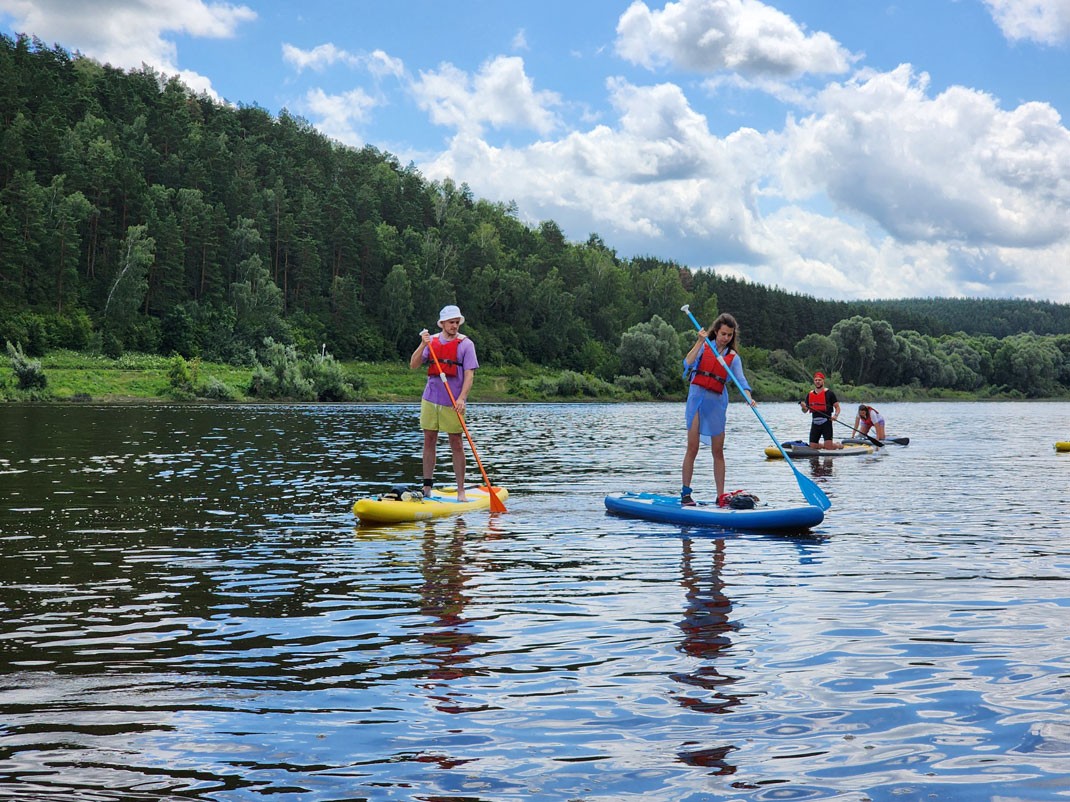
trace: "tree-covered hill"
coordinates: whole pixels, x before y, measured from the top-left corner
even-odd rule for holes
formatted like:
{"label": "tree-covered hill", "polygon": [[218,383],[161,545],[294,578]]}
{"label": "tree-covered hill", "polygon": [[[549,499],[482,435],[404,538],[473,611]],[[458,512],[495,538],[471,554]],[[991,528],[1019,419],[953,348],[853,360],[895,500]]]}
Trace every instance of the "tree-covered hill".
{"label": "tree-covered hill", "polygon": [[[341,359],[390,360],[409,354],[421,328],[433,326],[439,309],[448,302],[461,305],[484,362],[501,365],[539,364],[614,379],[634,355],[621,353],[623,333],[659,320],[669,325],[655,336],[694,336],[679,309],[686,302],[706,322],[721,310],[737,315],[746,346],[780,353],[786,374],[799,374],[802,356],[825,359],[827,347],[797,349],[810,336],[829,338],[840,321],[864,318],[924,338],[1070,334],[1070,306],[1047,303],[945,299],[857,302],[825,301],[683,266],[652,256],[623,259],[595,233],[584,242],[569,242],[554,221],[525,224],[514,206],[475,198],[466,186],[428,180],[387,152],[342,146],[285,111],[274,117],[259,107],[224,105],[148,68],[125,72],[25,37],[0,37],[0,345],[10,340],[31,356],[59,347],[118,356],[127,350],[249,364],[268,338],[310,355],[325,349]],[[895,369],[897,380],[919,380],[908,368]],[[1056,384],[1063,381],[1062,362],[1053,367]],[[987,383],[999,377],[977,373]]]}

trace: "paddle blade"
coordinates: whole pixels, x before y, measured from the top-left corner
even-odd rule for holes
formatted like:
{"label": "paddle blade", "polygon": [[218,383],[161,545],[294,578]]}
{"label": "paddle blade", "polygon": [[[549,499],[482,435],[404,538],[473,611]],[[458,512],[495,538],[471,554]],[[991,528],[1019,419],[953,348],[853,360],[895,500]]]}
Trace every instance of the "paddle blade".
{"label": "paddle blade", "polygon": [[872,444],[879,448],[886,446],[882,441],[867,433],[864,433],[858,430],[851,427],[853,431],[859,434],[866,439]]}
{"label": "paddle blade", "polygon": [[817,506],[823,511],[827,511],[831,506],[831,501],[823,491],[811,480],[796,469],[796,475],[800,489],[805,497],[812,506]]}
{"label": "paddle blade", "polygon": [[497,492],[497,488],[489,487],[489,486],[485,488],[489,494],[490,502],[490,511],[501,513],[507,512],[505,505],[499,497]]}

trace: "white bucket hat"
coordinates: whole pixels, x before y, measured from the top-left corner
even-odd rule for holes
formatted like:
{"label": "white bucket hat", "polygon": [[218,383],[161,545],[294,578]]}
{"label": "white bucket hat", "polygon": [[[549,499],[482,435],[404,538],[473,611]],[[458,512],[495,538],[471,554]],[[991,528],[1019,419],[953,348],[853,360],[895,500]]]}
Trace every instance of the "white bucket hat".
{"label": "white bucket hat", "polygon": [[450,320],[455,318],[459,318],[462,325],[464,323],[465,319],[457,305],[447,305],[440,310],[438,323],[440,324],[446,320]]}

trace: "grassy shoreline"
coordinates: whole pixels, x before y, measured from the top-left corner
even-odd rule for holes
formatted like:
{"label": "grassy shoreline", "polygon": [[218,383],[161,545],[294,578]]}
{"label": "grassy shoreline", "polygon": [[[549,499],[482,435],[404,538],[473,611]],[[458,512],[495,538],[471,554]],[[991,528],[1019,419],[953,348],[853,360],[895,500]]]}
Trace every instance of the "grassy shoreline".
{"label": "grassy shoreline", "polygon": [[[24,392],[16,389],[16,377],[8,360],[0,360],[0,400],[11,402],[28,401],[51,402],[90,402],[103,403],[188,401],[194,403],[219,402],[175,392],[170,375],[173,360],[161,356],[129,353],[117,359],[78,352],[59,350],[37,358],[47,379],[47,386],[43,392]],[[356,403],[414,403],[419,401],[426,382],[426,372],[412,369],[402,362],[374,363],[352,361],[340,363],[348,376],[362,378],[365,385]],[[499,367],[481,366],[471,394],[473,402],[532,401],[522,391],[522,382],[537,376],[554,376],[556,372],[537,367]],[[200,386],[214,379],[234,390],[234,403],[265,403],[265,399],[247,394],[254,368],[190,359],[189,364]]]}
{"label": "grassy shoreline", "polygon": [[[127,354],[117,359],[71,351],[54,351],[38,359],[49,383],[43,392],[17,391],[14,372],[7,360],[0,360],[0,400],[11,402],[27,401],[116,403],[189,401],[195,403],[219,403],[176,392],[170,378],[171,358],[141,354]],[[480,368],[469,399],[476,403],[526,402],[576,402],[683,401],[687,394],[682,382],[678,393],[657,397],[641,392],[595,393],[584,390],[572,396],[541,392],[536,388],[552,382],[564,372],[533,365],[498,367],[485,365]],[[347,375],[362,378],[364,386],[354,403],[417,403],[425,385],[426,375],[399,361],[386,363],[340,362]],[[867,400],[878,402],[936,400],[1025,400],[1022,393],[987,387],[973,393],[915,387],[882,388],[836,384],[832,386],[844,402]],[[247,395],[253,368],[193,360],[189,363],[199,385],[215,379],[235,391],[233,403],[265,403],[265,399]],[[809,386],[763,371],[747,371],[758,399],[768,402],[798,400]]]}

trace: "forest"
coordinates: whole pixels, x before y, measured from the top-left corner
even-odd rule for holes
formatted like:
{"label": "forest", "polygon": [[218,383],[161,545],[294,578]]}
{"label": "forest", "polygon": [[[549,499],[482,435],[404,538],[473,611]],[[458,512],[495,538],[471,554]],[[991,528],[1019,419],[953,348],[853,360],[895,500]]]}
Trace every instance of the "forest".
{"label": "forest", "polygon": [[1070,392],[1070,305],[1011,299],[914,299],[850,302],[821,300],[649,256],[622,258],[596,233],[572,243],[554,221],[524,222],[515,205],[477,199],[464,183],[427,181],[414,166],[372,147],[357,149],[330,140],[298,116],[220,103],[149,67],[125,72],[28,37],[0,37],[0,343],[21,360],[61,348],[116,357],[129,351],[252,366],[281,345],[296,354],[369,362],[401,360],[444,304],[458,303],[485,365],[539,365],[658,396],[679,381],[679,360],[695,335],[680,307],[687,303],[704,322],[727,310],[739,319],[747,364],[797,382],[816,367],[838,373],[843,382],[1050,397]]}

